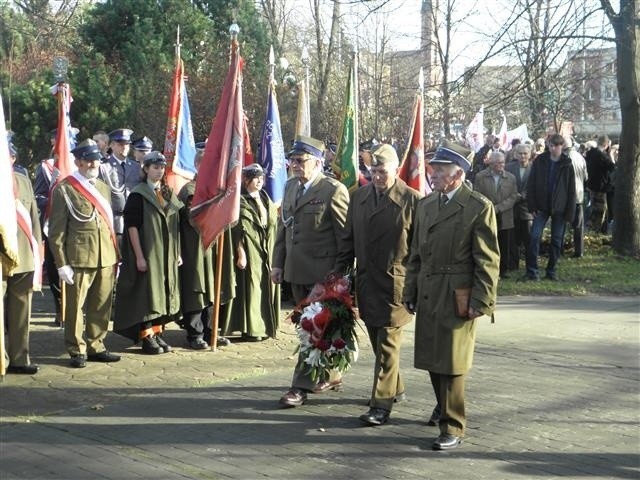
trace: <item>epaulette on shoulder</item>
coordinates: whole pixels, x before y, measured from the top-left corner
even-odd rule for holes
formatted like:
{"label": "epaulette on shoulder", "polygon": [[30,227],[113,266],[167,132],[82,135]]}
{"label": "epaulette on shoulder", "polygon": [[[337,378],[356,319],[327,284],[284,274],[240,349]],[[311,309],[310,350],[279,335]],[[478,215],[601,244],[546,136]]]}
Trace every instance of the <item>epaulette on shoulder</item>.
{"label": "epaulette on shoulder", "polygon": [[492,205],[492,202],[486,197],[480,193],[472,189],[470,197],[474,199],[480,203],[484,205]]}

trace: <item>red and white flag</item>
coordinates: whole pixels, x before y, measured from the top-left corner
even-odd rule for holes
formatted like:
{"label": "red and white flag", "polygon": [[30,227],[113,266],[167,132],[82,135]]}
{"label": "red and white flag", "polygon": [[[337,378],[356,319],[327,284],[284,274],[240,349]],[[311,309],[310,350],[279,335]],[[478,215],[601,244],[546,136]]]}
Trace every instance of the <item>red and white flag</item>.
{"label": "red and white flag", "polygon": [[191,209],[192,217],[200,232],[203,246],[207,249],[224,229],[239,218],[241,181],[241,171],[245,157],[244,132],[241,75],[243,61],[239,54],[238,41],[233,39],[230,67],[226,77],[220,101],[205,148],[204,154],[196,180],[195,192]]}
{"label": "red and white flag", "polygon": [[424,140],[423,133],[423,97],[421,92],[418,92],[414,104],[410,137],[410,142],[405,153],[398,172],[398,177],[407,183],[408,186],[414,189],[423,195],[428,194],[425,172]]}
{"label": "red and white flag", "polygon": [[13,176],[6,131],[2,98],[0,95],[0,205],[4,205],[0,210],[0,278],[3,270],[5,274],[9,274],[18,266],[18,230],[16,209],[10,207],[15,204]]}
{"label": "red and white flag", "polygon": [[502,113],[503,120],[500,131],[498,134],[498,137],[500,141],[500,147],[503,151],[507,151],[508,147],[511,147],[508,143],[508,134],[506,116]]}
{"label": "red and white flag", "polygon": [[55,85],[52,89],[52,93],[57,97],[58,108],[57,131],[54,147],[54,167],[58,170],[55,174],[55,183],[76,170],[74,163],[73,154],[71,153],[70,136],[71,129],[70,114],[71,95],[70,94],[70,86],[65,83]]}

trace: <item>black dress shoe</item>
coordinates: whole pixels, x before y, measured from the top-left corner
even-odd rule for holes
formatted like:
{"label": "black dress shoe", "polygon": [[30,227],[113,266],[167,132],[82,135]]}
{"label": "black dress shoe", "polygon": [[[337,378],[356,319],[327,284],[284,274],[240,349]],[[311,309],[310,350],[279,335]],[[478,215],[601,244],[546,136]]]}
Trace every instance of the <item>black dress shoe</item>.
{"label": "black dress shoe", "polygon": [[39,370],[39,366],[34,364],[22,366],[13,366],[11,365],[7,367],[7,373],[14,374],[35,375]]}
{"label": "black dress shoe", "polygon": [[86,367],[86,356],[83,354],[75,354],[77,355],[72,355],[70,361],[70,366],[73,368],[82,368]]}
{"label": "black dress shoe", "polygon": [[440,418],[441,414],[441,409],[439,404],[437,404],[434,408],[430,417],[427,423],[428,426],[437,426],[439,423]]}
{"label": "black dress shoe", "polygon": [[187,346],[189,349],[196,350],[204,350],[209,348],[209,344],[207,342],[200,338],[197,338],[193,339],[187,340]]}
{"label": "black dress shoe", "polygon": [[147,336],[142,339],[142,349],[143,353],[152,355],[164,353],[163,348],[159,345],[154,336]]}
{"label": "black dress shoe", "polygon": [[120,361],[121,357],[106,350],[101,352],[93,354],[89,354],[87,357],[87,360],[93,362],[98,362],[109,363],[116,362]]}
{"label": "black dress shoe", "polygon": [[341,378],[330,382],[324,381],[318,382],[313,389],[311,393],[323,393],[330,390],[340,390],[343,383]]}
{"label": "black dress shoe", "polygon": [[231,341],[226,337],[220,336],[217,339],[217,346],[227,346],[231,345]]}
{"label": "black dress shoe", "polygon": [[307,393],[299,389],[295,388],[292,388],[280,398],[279,402],[281,406],[286,407],[293,407],[302,406],[306,402],[307,398]]}
{"label": "black dress shoe", "polygon": [[169,353],[167,352],[173,351],[172,350],[171,346],[167,344],[164,340],[161,335],[155,335],[155,339],[160,348],[162,349],[164,353]]}
{"label": "black dress shoe", "polygon": [[389,411],[381,408],[371,408],[368,412],[360,416],[359,418],[363,423],[374,426],[383,425],[388,421],[390,413]]}
{"label": "black dress shoe", "polygon": [[448,434],[442,434],[435,440],[432,446],[433,450],[448,450],[457,448],[462,442],[462,438],[460,437]]}

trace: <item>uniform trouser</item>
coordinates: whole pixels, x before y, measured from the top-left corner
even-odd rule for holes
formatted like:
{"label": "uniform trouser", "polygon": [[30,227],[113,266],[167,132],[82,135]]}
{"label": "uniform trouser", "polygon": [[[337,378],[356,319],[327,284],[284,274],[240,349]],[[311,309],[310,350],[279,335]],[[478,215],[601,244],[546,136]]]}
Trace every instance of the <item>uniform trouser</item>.
{"label": "uniform trouser", "polygon": [[29,351],[29,324],[31,312],[31,307],[33,280],[34,272],[17,273],[6,278],[6,282],[4,303],[5,319],[7,327],[8,346],[7,351],[9,359],[9,364],[15,366],[26,366],[30,364]]}
{"label": "uniform trouser", "polygon": [[574,256],[582,256],[584,252],[584,224],[583,203],[577,203],[574,218],[572,223],[573,233],[574,252]]}
{"label": "uniform trouser", "polygon": [[402,340],[402,327],[371,327],[367,326],[367,329],[375,357],[373,386],[371,396],[370,406],[374,408],[380,408],[391,411],[396,396],[404,392],[404,385],[400,373],[400,352]]}
{"label": "uniform trouser", "polygon": [[49,287],[53,297],[55,309],[57,314],[61,314],[61,295],[60,282],[57,269],[52,252],[51,251],[47,237],[44,238],[44,266],[47,272],[47,278],[49,283]]}
{"label": "uniform trouser", "polygon": [[181,324],[186,331],[188,340],[193,340],[202,339],[206,337],[210,339],[211,335],[211,330],[209,326],[209,322],[212,306],[209,306],[200,311],[186,312],[183,314],[183,318]]}
{"label": "uniform trouser", "polygon": [[465,375],[452,375],[429,372],[431,381],[437,401],[441,408],[439,426],[441,434],[448,434],[463,437],[465,432],[466,422],[464,399]]}
{"label": "uniform trouser", "polygon": [[[84,268],[74,267],[74,285],[64,285],[66,292],[65,319],[64,325],[66,349],[70,355],[99,353],[105,350],[103,342],[107,334],[111,312],[115,274],[114,266],[94,268]],[[83,306],[85,306],[86,316],[86,329],[83,320]],[[86,342],[83,337],[83,333],[86,333]]]}
{"label": "uniform trouser", "polygon": [[[300,356],[298,358],[298,362],[294,370],[291,387],[307,391],[311,391],[319,381],[325,380],[330,382],[338,380],[340,377],[340,373],[334,370],[331,371],[328,379],[318,379],[314,380],[311,378],[308,366],[302,362]],[[300,304],[308,295],[313,287],[313,285],[295,284],[291,282],[291,291],[296,305]]]}

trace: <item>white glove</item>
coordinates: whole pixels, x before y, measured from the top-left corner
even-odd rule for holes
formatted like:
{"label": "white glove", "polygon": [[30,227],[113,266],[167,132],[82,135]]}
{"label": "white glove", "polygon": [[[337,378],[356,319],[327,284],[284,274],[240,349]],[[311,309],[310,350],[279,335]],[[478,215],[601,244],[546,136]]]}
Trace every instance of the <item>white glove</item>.
{"label": "white glove", "polygon": [[71,266],[67,265],[58,268],[58,273],[60,280],[61,280],[70,285],[74,285],[73,275],[74,277],[74,272]]}

